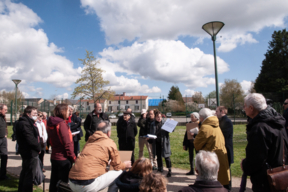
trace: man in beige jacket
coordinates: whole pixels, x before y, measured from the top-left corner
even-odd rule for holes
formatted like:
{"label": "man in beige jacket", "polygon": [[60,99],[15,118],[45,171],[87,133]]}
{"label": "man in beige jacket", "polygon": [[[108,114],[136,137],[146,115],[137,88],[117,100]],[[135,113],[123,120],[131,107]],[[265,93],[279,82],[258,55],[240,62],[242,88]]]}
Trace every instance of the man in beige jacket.
{"label": "man in beige jacket", "polygon": [[[79,191],[83,192],[90,191],[99,191],[109,186],[108,192],[119,191],[114,181],[122,172],[122,170],[127,169],[131,167],[131,161],[121,162],[119,153],[116,145],[112,139],[110,139],[111,133],[111,123],[107,121],[102,121],[98,126],[95,133],[90,136],[82,151],[76,160],[75,164],[71,169],[69,175],[69,185],[73,191]],[[106,169],[109,161],[114,170],[108,171]]]}

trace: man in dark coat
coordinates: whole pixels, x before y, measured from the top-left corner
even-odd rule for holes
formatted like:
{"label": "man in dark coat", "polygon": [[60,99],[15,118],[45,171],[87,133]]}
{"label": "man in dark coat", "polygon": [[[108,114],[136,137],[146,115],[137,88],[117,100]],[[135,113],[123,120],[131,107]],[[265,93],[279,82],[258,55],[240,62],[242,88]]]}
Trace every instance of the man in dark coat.
{"label": "man in dark coat", "polygon": [[[283,146],[286,154],[287,152],[288,140],[286,135],[285,126],[285,119],[271,107],[267,105],[264,96],[260,94],[256,93],[252,93],[247,95],[244,100],[244,109],[246,113],[251,119],[247,126],[247,140],[248,142],[246,148],[246,158],[242,160],[241,167],[244,173],[250,177],[252,184],[252,190],[255,192],[266,192],[270,191],[269,183],[267,177],[267,164],[272,168],[282,166],[283,156]],[[286,162],[288,162],[288,158],[286,156]]]}
{"label": "man in dark coat", "polygon": [[[79,140],[81,139],[80,135],[81,127],[81,123],[78,118],[76,114],[72,112],[75,110],[73,109],[75,108],[70,105],[69,106],[69,118],[71,122],[69,122],[69,124],[73,138],[74,146],[74,151],[76,158],[78,155],[78,150]],[[78,132],[80,133],[77,133]]]}
{"label": "man in dark coat", "polygon": [[137,128],[135,121],[130,117],[132,117],[131,113],[126,111],[123,115],[123,121],[117,122],[117,134],[119,146],[119,150],[123,150],[132,151],[131,163],[133,164],[135,160],[134,158],[135,140],[135,136],[136,136],[138,131]]}
{"label": "man in dark coat", "polygon": [[234,163],[234,159],[233,144],[233,124],[229,118],[227,116],[227,109],[223,106],[218,106],[216,110],[216,114],[219,120],[219,125],[224,137],[225,141],[225,145],[227,152],[228,159],[230,171],[230,180],[229,185],[228,185],[223,186],[229,190],[231,190],[232,177],[231,176],[231,164]]}
{"label": "man in dark coat", "polygon": [[7,145],[7,136],[8,132],[7,127],[5,115],[6,115],[8,107],[4,104],[0,104],[0,147],[1,163],[0,180],[4,180],[9,178],[6,176],[7,162],[8,158]]}
{"label": "man in dark coat", "polygon": [[84,128],[86,132],[85,136],[85,140],[86,142],[91,134],[92,136],[94,132],[95,132],[98,125],[101,121],[106,120],[110,122],[108,115],[107,115],[104,113],[103,113],[101,104],[100,103],[96,103],[94,106],[94,110],[90,113],[87,116],[84,123]]}
{"label": "man in dark coat", "polygon": [[19,146],[18,152],[20,153],[22,160],[22,169],[19,180],[18,192],[26,192],[33,191],[33,181],[35,177],[36,173],[36,168],[38,164],[38,156],[41,151],[38,129],[34,122],[37,120],[37,108],[32,106],[27,106],[24,111],[23,116],[19,120],[16,126],[16,135]]}
{"label": "man in dark coat", "polygon": [[179,192],[196,192],[200,191],[205,192],[227,192],[227,188],[226,190],[217,179],[220,164],[217,156],[215,152],[211,152],[202,150],[200,150],[195,159],[196,171],[198,174],[194,184],[187,187],[183,187]]}
{"label": "man in dark coat", "polygon": [[288,137],[288,100],[287,98],[283,104],[284,111],[283,116],[284,117],[286,121],[285,126],[287,134]]}

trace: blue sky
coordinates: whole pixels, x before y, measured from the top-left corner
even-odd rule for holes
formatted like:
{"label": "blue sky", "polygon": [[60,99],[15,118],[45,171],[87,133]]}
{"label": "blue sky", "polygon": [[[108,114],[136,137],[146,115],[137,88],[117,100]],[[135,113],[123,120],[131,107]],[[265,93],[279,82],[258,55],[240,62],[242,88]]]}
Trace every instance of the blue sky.
{"label": "blue sky", "polygon": [[200,91],[205,95],[215,90],[213,51],[213,46],[210,36],[201,28],[204,23],[215,20],[223,21],[225,25],[217,36],[218,76],[220,85],[226,79],[235,79],[239,81],[245,91],[249,89],[251,81],[255,80],[258,75],[264,55],[268,48],[268,43],[274,30],[280,30],[287,27],[288,1],[268,1],[255,0],[233,1],[225,0],[219,1],[205,0],[201,1],[151,0],[120,0],[95,1],[85,0],[46,0],[0,0],[0,42],[0,71],[2,72],[0,90],[12,90],[14,85],[11,79],[15,78],[23,80],[18,88],[28,97],[42,97],[48,99],[55,97],[62,98],[69,98],[75,86],[74,82],[80,75],[82,66],[78,58],[85,58],[85,50],[93,51],[94,55],[101,60],[100,67],[106,71],[104,78],[110,81],[110,87],[117,93],[125,92],[131,95],[148,95],[152,98],[166,97],[172,85],[178,85],[183,95],[191,96],[195,91]]}

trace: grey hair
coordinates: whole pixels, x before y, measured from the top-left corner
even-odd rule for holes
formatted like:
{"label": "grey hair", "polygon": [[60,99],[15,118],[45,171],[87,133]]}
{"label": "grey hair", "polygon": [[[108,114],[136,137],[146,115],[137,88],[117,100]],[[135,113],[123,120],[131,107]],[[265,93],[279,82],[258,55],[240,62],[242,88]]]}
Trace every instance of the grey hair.
{"label": "grey hair", "polygon": [[72,105],[68,105],[68,107],[72,109],[74,112],[74,107]]}
{"label": "grey hair", "polygon": [[203,118],[204,119],[205,119],[210,116],[213,116],[214,115],[212,111],[208,108],[204,108],[199,111],[199,116]]}
{"label": "grey hair", "polygon": [[219,167],[219,161],[217,156],[215,152],[203,151],[205,150],[200,150],[195,159],[196,170],[198,171],[198,175],[197,179],[204,180],[217,180]]}
{"label": "grey hair", "polygon": [[4,106],[8,107],[7,106],[6,104],[0,104],[0,110],[3,110]]}
{"label": "grey hair", "polygon": [[262,94],[256,93],[251,93],[249,94],[244,98],[244,102],[247,107],[252,106],[258,111],[261,111],[267,108],[266,100],[264,96]]}
{"label": "grey hair", "polygon": [[[111,131],[111,123],[109,121],[105,120],[103,121],[101,121],[98,125],[96,129],[96,131],[101,131],[106,134],[110,131]],[[99,125],[102,123],[105,123],[105,125],[100,127]]]}

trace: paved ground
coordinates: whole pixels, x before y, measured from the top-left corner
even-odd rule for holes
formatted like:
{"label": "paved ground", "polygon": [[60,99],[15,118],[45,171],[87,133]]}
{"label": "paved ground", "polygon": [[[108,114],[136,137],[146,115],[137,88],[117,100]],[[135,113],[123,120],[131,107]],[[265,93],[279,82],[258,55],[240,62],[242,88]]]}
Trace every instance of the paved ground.
{"label": "paved ground", "polygon": [[[172,177],[168,179],[169,182],[167,186],[168,191],[171,192],[177,191],[183,187],[184,186],[188,186],[189,184],[193,184],[196,178],[196,176],[188,176],[184,174],[189,171],[185,170],[173,168],[172,171]],[[7,168],[8,172],[15,176],[19,177],[21,170],[21,165],[22,161],[20,155],[16,155],[15,152],[15,142],[11,141],[11,139],[8,139],[8,164]],[[50,154],[45,154],[44,159],[44,168],[46,169],[45,176],[46,174],[45,186],[46,192],[49,188],[50,178],[51,173]],[[233,189],[232,192],[238,192],[241,180],[241,178],[232,177],[232,185]],[[247,182],[247,192],[251,192],[251,184],[250,180],[248,181]],[[168,170],[164,170],[164,175],[166,175]],[[107,192],[107,189],[105,189],[101,192]],[[42,188],[43,186],[44,185],[39,186]]]}

